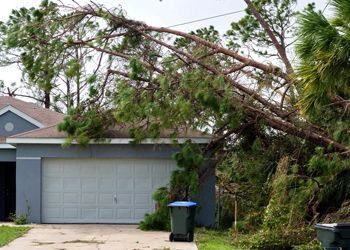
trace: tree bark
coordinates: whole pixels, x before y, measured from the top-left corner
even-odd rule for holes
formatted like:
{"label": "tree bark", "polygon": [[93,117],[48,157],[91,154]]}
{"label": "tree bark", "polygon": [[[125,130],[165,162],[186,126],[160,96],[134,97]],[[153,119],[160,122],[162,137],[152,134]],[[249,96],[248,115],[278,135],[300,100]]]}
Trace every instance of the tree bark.
{"label": "tree bark", "polygon": [[275,35],[272,31],[268,23],[264,20],[260,14],[256,9],[253,3],[249,0],[244,0],[248,6],[248,7],[252,12],[255,17],[263,28],[271,40],[277,50],[278,53],[281,59],[285,65],[286,66],[287,74],[290,75],[294,73],[293,67],[292,66],[289,60],[286,52],[286,48],[279,42],[278,41]]}
{"label": "tree bark", "polygon": [[51,104],[50,96],[50,92],[45,92],[44,97],[44,107],[48,109],[50,108]]}

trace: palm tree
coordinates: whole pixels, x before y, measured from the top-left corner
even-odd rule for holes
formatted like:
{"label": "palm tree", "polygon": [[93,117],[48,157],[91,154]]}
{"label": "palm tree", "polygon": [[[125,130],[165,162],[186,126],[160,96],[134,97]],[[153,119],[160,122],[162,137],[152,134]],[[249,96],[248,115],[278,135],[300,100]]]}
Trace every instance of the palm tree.
{"label": "palm tree", "polygon": [[302,98],[300,102],[302,109],[307,113],[311,113],[316,110],[319,110],[323,105],[331,103],[344,108],[349,109],[350,103],[350,10],[350,0],[330,0],[330,4],[333,8],[334,15],[332,19],[327,19],[322,12],[316,12],[310,5],[299,17],[299,23],[298,32],[299,38],[296,50],[300,60],[297,72],[300,79],[300,91],[302,94]]}

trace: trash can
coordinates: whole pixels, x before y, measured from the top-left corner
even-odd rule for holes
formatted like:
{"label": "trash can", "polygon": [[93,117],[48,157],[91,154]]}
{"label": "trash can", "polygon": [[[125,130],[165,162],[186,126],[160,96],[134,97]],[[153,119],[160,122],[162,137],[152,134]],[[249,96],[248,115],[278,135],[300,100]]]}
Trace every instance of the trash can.
{"label": "trash can", "polygon": [[333,250],[337,249],[346,250],[350,250],[350,223],[344,223],[336,224],[338,223],[335,223],[331,224],[316,224],[315,226],[317,230],[317,239],[322,243],[322,247],[327,250]]}
{"label": "trash can", "polygon": [[195,215],[197,204],[196,202],[186,201],[178,201],[168,204],[169,209],[170,207],[171,225],[171,232],[169,236],[169,241],[185,241],[192,242],[194,235],[195,219]]}

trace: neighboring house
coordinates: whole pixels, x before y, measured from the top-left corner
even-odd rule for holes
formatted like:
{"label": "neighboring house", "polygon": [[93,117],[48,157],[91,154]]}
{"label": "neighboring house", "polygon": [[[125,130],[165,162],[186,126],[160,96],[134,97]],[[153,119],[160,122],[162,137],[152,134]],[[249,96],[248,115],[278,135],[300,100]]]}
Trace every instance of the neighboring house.
{"label": "neighboring house", "polygon": [[[58,132],[56,127],[62,120],[65,115],[10,97],[0,97],[0,220],[6,219],[10,213],[29,214],[29,221],[36,223],[138,223],[144,218],[144,214],[154,211],[155,205],[151,195],[158,187],[168,184],[170,176],[172,170],[176,169],[176,164],[170,156],[179,149],[172,146],[171,141],[165,134],[158,141],[147,140],[137,145],[131,145],[127,131],[119,130],[106,131],[110,141],[105,143],[92,143],[84,149],[78,145],[72,145],[67,148],[62,147],[66,137],[65,133]],[[207,166],[206,177],[200,188],[197,200],[200,206],[197,216],[197,222],[205,226],[212,226],[215,222],[215,181],[214,170]],[[208,137],[198,132],[193,132],[178,136],[178,142],[183,142],[188,139],[204,144],[208,142]]]}

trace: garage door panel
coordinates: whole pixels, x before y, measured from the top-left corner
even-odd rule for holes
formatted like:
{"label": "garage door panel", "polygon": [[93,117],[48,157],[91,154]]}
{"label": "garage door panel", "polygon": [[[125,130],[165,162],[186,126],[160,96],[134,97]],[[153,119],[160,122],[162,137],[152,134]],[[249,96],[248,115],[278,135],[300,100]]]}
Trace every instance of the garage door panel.
{"label": "garage door panel", "polygon": [[43,193],[43,198],[45,201],[46,199],[48,203],[53,204],[61,204],[62,200],[62,198],[61,200],[62,195],[61,193],[53,192],[45,192],[47,193]]}
{"label": "garage door panel", "polygon": [[98,200],[99,204],[104,205],[114,205],[114,198],[115,194],[111,193],[107,194],[99,194],[99,198]]}
{"label": "garage door panel", "polygon": [[96,192],[97,188],[97,182],[96,178],[88,178],[85,177],[81,178],[81,190],[84,191],[92,191]]}
{"label": "garage door panel", "polygon": [[122,192],[123,191],[128,191],[133,190],[134,182],[133,184],[133,179],[131,178],[120,179],[118,176],[117,185],[117,190],[118,190]]}
{"label": "garage door panel", "polygon": [[156,178],[161,179],[166,178],[166,179],[168,178],[168,174],[169,172],[168,168],[164,166],[159,165],[157,166],[152,166],[152,174],[153,178]]}
{"label": "garage door panel", "polygon": [[57,191],[57,190],[61,191],[63,187],[63,180],[59,178],[55,177],[46,177],[46,175],[42,184],[42,186],[43,190],[48,191]]}
{"label": "garage door panel", "polygon": [[81,173],[81,177],[85,177],[96,178],[96,172],[97,170],[95,166],[85,165],[85,167],[82,167]]}
{"label": "garage door panel", "polygon": [[99,204],[104,205],[113,205],[114,203],[114,195],[115,197],[114,193],[100,193],[99,196],[99,200],[98,198]]}
{"label": "garage door panel", "polygon": [[80,179],[78,177],[76,178],[64,178],[63,181],[63,189],[69,191],[80,191],[81,187]]}
{"label": "garage door panel", "polygon": [[81,213],[82,216],[81,217],[82,220],[94,220],[98,218],[97,210],[98,211],[96,208],[82,208]]}
{"label": "garage door panel", "polygon": [[57,164],[53,165],[51,165],[46,168],[45,172],[45,176],[51,176],[55,177],[59,175],[59,177],[62,173],[62,166],[60,166]]}
{"label": "garage door panel", "polygon": [[82,193],[81,198],[81,203],[84,205],[96,205],[97,198],[97,194],[95,192],[93,193]]}
{"label": "garage door panel", "polygon": [[151,175],[149,166],[141,166],[137,165],[139,166],[135,166],[135,179],[138,179],[151,178]]}
{"label": "garage door panel", "polygon": [[133,176],[133,171],[134,169],[132,165],[127,163],[124,164],[126,165],[119,165],[123,163],[120,162],[116,164],[117,170],[117,176],[122,179],[124,178],[127,179],[131,179]]}
{"label": "garage door panel", "polygon": [[43,159],[42,186],[42,222],[51,223],[137,223],[144,219],[144,213],[151,213],[154,209],[154,202],[152,199],[152,193],[160,186],[168,183],[171,170],[175,169],[175,164],[173,160],[151,159],[63,159]]}
{"label": "garage door panel", "polygon": [[135,205],[142,205],[146,206],[146,207],[150,205],[151,203],[150,204],[149,194],[135,194]]}
{"label": "garage door panel", "polygon": [[80,217],[79,214],[79,209],[75,207],[71,207],[69,208],[63,208],[63,215],[64,219],[75,219]]}
{"label": "garage door panel", "polygon": [[57,207],[47,207],[45,211],[44,212],[43,216],[49,220],[56,219],[58,220],[62,218],[61,209]]}
{"label": "garage door panel", "polygon": [[63,176],[66,177],[79,177],[81,176],[80,169],[81,168],[74,166],[73,168],[71,164],[70,166],[69,163],[65,162],[63,166]]}
{"label": "garage door panel", "polygon": [[143,220],[145,214],[150,212],[148,211],[150,210],[143,208],[135,208],[135,214],[134,216],[136,220],[141,220],[139,221]]}
{"label": "garage door panel", "polygon": [[128,208],[123,208],[125,209],[116,209],[116,218],[119,219],[125,220],[129,220],[133,218],[132,214],[132,209]]}
{"label": "garage door panel", "polygon": [[113,212],[113,208],[101,208],[103,209],[99,209],[99,217],[97,218],[102,219],[114,220]]}
{"label": "garage door panel", "polygon": [[63,200],[64,204],[79,204],[80,202],[80,193],[76,193],[72,192],[74,193],[64,193],[63,196]]}
{"label": "garage door panel", "polygon": [[111,164],[107,165],[106,162],[103,162],[103,164],[99,163],[98,171],[99,176],[108,177],[115,176],[115,167],[112,165]]}
{"label": "garage door panel", "polygon": [[131,193],[127,193],[129,194],[119,194],[115,195],[117,196],[117,205],[130,206],[132,206],[133,202],[133,194]]}
{"label": "garage door panel", "polygon": [[115,188],[115,180],[110,174],[110,177],[108,178],[99,178],[98,183],[98,187],[100,191],[105,191],[114,190]]}
{"label": "garage door panel", "polygon": [[152,180],[150,179],[140,178],[135,180],[135,185],[134,185],[136,190],[141,192],[144,191],[149,192],[152,188]]}

